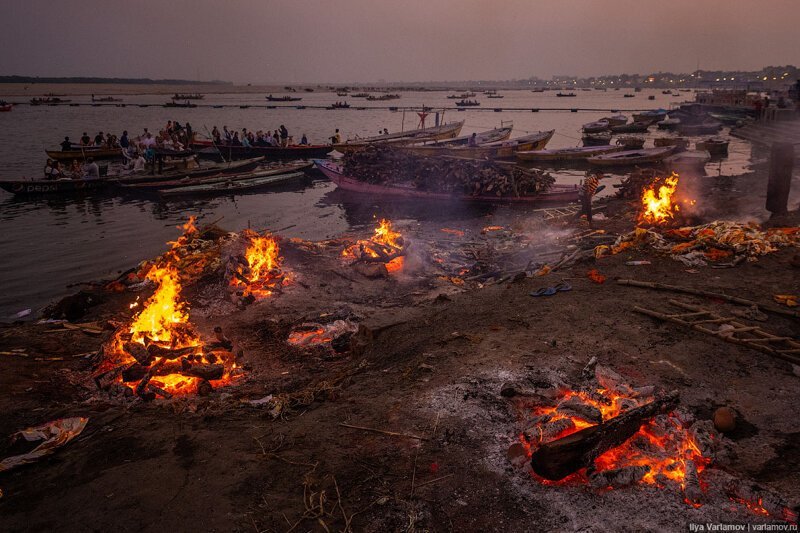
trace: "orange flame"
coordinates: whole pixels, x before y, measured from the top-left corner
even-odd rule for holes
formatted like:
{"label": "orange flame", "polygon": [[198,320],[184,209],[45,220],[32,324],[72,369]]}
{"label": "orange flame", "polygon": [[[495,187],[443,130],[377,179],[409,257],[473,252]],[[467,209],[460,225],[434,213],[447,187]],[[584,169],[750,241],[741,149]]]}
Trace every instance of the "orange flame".
{"label": "orange flame", "polygon": [[679,210],[678,204],[673,201],[673,197],[676,191],[678,183],[679,174],[673,173],[671,176],[665,179],[663,184],[658,187],[657,192],[655,184],[644,190],[641,201],[643,210],[640,214],[639,219],[639,223],[659,224],[663,224],[672,219]]}
{"label": "orange flame", "polygon": [[280,255],[279,245],[275,237],[267,233],[263,235],[248,231],[244,233],[250,241],[245,253],[245,257],[248,267],[231,279],[231,286],[244,286],[244,296],[252,295],[257,298],[264,298],[273,294],[278,287],[289,283],[289,277],[282,271],[281,266],[283,259]]}
{"label": "orange flame", "polygon": [[[222,379],[212,382],[216,385],[231,381],[230,371],[236,367],[231,353],[229,357],[203,353],[202,340],[190,324],[188,305],[180,298],[181,288],[180,274],[177,264],[180,259],[179,250],[193,239],[197,232],[193,216],[182,228],[184,232],[178,240],[172,243],[172,248],[147,268],[146,278],[156,284],[156,290],[143,304],[140,312],[133,317],[129,326],[118,328],[113,337],[105,347],[106,360],[101,367],[119,368],[131,366],[138,361],[125,349],[126,342],[138,344],[146,350],[150,347],[172,350],[186,349],[186,360],[189,366],[195,363],[204,364],[222,361],[225,367]],[[178,395],[194,393],[201,378],[182,374],[177,370],[173,372],[152,377],[149,383],[171,395]],[[148,368],[152,369],[169,362],[164,358],[154,357]],[[142,379],[124,384],[135,389]],[[129,308],[138,308],[138,298]]]}
{"label": "orange flame", "polygon": [[[392,255],[402,252],[404,245],[403,239],[401,234],[393,229],[391,222],[385,219],[381,219],[378,226],[374,231],[374,235],[368,240],[359,240],[354,244],[347,247],[342,251],[342,256],[349,258],[359,259],[365,256],[375,258]],[[404,261],[404,257],[401,255],[392,258],[384,263],[389,273],[397,272],[403,269]]]}

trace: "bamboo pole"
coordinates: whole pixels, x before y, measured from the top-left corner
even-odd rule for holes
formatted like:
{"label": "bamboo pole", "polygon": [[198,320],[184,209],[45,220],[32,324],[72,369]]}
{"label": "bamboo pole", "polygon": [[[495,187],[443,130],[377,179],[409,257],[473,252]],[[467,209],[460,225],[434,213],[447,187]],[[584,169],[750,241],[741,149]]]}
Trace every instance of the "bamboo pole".
{"label": "bamboo pole", "polygon": [[654,282],[650,282],[627,279],[620,279],[616,282],[621,285],[643,288],[647,288],[666,291],[670,291],[708,297],[718,298],[730,302],[746,306],[755,306],[763,311],[795,318],[800,318],[800,312],[768,306],[746,299],[715,292]]}

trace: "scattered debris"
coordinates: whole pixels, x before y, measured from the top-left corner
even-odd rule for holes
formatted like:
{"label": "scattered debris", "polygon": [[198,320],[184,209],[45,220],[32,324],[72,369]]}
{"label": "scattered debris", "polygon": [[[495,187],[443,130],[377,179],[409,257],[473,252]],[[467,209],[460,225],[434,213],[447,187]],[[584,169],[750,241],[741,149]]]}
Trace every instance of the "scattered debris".
{"label": "scattered debris", "polygon": [[74,417],[55,420],[41,425],[22,430],[12,435],[12,442],[22,439],[29,442],[44,441],[35,448],[29,452],[19,455],[8,457],[0,461],[0,473],[22,465],[34,462],[44,456],[51,454],[79,435],[85,427],[89,419],[81,417]]}

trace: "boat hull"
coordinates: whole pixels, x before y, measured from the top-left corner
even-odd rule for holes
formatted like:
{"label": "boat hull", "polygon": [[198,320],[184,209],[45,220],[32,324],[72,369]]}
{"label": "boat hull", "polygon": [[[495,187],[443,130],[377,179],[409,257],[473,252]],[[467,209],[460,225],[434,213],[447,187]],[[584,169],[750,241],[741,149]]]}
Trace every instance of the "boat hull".
{"label": "boat hull", "polygon": [[279,184],[304,175],[304,172],[293,172],[284,174],[262,177],[257,177],[248,179],[234,180],[210,184],[195,185],[159,190],[160,195],[169,197],[176,196],[185,196],[223,194],[230,194],[262,188]]}
{"label": "boat hull", "polygon": [[367,146],[378,144],[403,145],[424,142],[430,142],[454,138],[458,136],[464,124],[463,120],[455,123],[404,132],[398,132],[357,140],[334,144],[332,147],[341,152],[345,152],[362,149]]}
{"label": "boat hull", "polygon": [[440,201],[501,202],[528,204],[539,203],[566,203],[578,201],[579,193],[577,186],[554,186],[551,191],[533,196],[521,197],[474,196],[422,191],[412,187],[386,186],[366,183],[342,174],[338,165],[327,161],[317,160],[315,162],[320,171],[341,189],[353,192],[375,195],[382,195],[398,197],[424,199]]}
{"label": "boat hull", "polygon": [[20,180],[6,180],[0,181],[0,188],[13,194],[28,195],[53,194],[65,194],[85,192],[106,188],[109,184],[109,180],[104,178],[95,178],[93,179],[63,180],[36,180],[32,181]]}
{"label": "boat hull", "polygon": [[251,147],[220,145],[214,146],[211,141],[194,141],[191,146],[197,151],[197,155],[201,158],[219,160],[223,158],[227,160],[249,158],[262,156],[270,160],[310,159],[324,157],[333,149],[330,145],[311,145],[303,146],[299,145],[283,147],[263,147],[255,146]]}
{"label": "boat hull", "polygon": [[591,157],[586,160],[591,164],[597,166],[609,167],[616,166],[651,165],[659,163],[673,152],[674,147],[664,147],[644,150],[636,150],[624,151],[606,155]]}
{"label": "boat hull", "polygon": [[96,160],[121,159],[123,156],[121,148],[114,148],[112,149],[98,149],[76,150],[63,151],[59,150],[46,150],[47,156],[53,160],[62,161],[71,161],[76,159],[80,161],[90,157]]}
{"label": "boat hull", "polygon": [[592,146],[588,147],[558,150],[521,151],[516,153],[517,158],[524,161],[549,162],[559,162],[563,163],[574,162],[583,162],[590,157],[622,151],[625,148],[621,146]]}

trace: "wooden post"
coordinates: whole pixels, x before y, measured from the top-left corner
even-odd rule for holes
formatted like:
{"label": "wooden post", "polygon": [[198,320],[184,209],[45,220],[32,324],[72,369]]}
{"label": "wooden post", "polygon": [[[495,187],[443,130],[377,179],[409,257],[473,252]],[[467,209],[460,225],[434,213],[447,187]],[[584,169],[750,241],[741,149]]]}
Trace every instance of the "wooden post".
{"label": "wooden post", "polygon": [[794,149],[792,144],[788,143],[774,143],[771,152],[766,204],[766,209],[771,212],[773,216],[786,214],[788,210],[788,200],[790,189],[792,176],[794,157]]}

